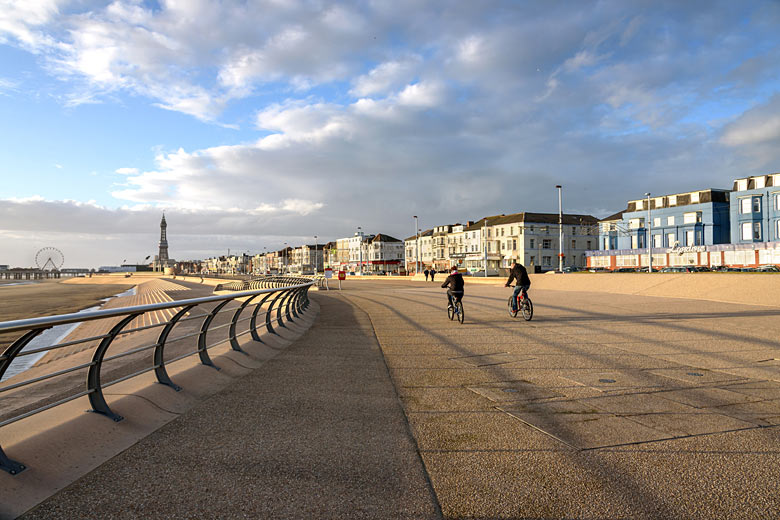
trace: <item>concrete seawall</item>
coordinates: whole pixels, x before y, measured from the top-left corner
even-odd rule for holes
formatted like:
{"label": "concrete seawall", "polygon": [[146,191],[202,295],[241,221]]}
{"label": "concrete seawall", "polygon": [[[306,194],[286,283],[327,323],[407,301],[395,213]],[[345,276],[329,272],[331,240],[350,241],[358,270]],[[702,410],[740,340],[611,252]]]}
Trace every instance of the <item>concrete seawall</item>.
{"label": "concrete seawall", "polygon": [[[780,275],[768,273],[572,273],[570,274],[531,274],[532,290],[546,290],[588,292],[695,299],[733,303],[779,307],[780,303]],[[422,274],[409,277],[378,276],[348,277],[344,284],[345,289],[352,281],[366,280],[378,281],[383,280],[392,281],[405,280],[412,282],[425,282]],[[506,279],[502,277],[490,277],[486,278],[469,276],[464,278],[467,286],[471,284],[503,285]],[[446,277],[444,273],[437,273],[435,283],[440,285]]]}

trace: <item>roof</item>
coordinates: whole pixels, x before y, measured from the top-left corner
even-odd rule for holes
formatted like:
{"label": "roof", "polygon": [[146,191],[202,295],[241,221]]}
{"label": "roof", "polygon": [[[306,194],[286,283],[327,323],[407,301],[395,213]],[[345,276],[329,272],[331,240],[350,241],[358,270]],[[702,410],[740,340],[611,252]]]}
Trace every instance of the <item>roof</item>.
{"label": "roof", "polygon": [[604,218],[600,220],[600,222],[621,220],[623,213],[627,210],[622,210],[614,214]]}
{"label": "roof", "polygon": [[380,233],[373,237],[372,242],[401,242],[400,240],[385,234],[384,235]]}
{"label": "roof", "polygon": [[[470,231],[477,230],[484,226],[487,219],[487,226],[501,225],[513,223],[550,224],[558,224],[559,216],[557,213],[544,213],[522,212],[508,215],[504,214],[484,217],[467,228],[466,231]],[[571,225],[586,224],[596,224],[599,220],[590,215],[572,214],[563,213],[562,218],[563,224]]]}
{"label": "roof", "polygon": [[[433,229],[429,229],[421,232],[420,233],[419,237],[431,236],[433,233]],[[406,238],[404,241],[408,241],[413,240],[416,238],[416,234]]]}

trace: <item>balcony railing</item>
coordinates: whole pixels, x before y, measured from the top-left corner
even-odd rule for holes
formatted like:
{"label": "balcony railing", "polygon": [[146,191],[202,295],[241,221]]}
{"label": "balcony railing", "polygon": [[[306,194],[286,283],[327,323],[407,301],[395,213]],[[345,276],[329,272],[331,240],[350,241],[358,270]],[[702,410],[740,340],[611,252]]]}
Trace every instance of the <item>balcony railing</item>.
{"label": "balcony railing", "polygon": [[[11,411],[0,405],[0,428],[33,415],[85,396],[89,399],[91,410],[118,422],[124,418],[111,410],[103,395],[104,388],[154,370],[157,381],[177,391],[181,389],[167,374],[165,365],[198,354],[201,364],[218,369],[209,356],[209,349],[227,342],[234,351],[243,352],[238,339],[249,334],[254,341],[263,342],[258,331],[263,326],[269,334],[278,334],[273,325],[286,329],[285,321],[294,322],[309,305],[308,290],[319,281],[309,278],[276,276],[237,284],[249,284],[251,289],[227,294],[136,306],[0,322],[0,334],[15,333],[22,334],[0,354],[0,382],[13,362],[26,356],[41,355],[80,345],[71,353],[92,349],[91,361],[83,362],[45,374],[36,374],[24,380],[24,372],[0,383],[0,403],[11,401],[24,403]],[[24,349],[44,331],[60,325],[94,322],[105,320],[96,329],[106,331],[89,337]],[[14,475],[24,470],[24,465],[7,457],[0,441],[0,468]],[[122,363],[107,374],[113,379],[104,383],[104,363],[121,359]],[[122,338],[123,350],[107,357],[107,352],[117,338]],[[85,386],[79,391],[74,373],[87,371]],[[55,379],[63,382],[67,389],[46,393]],[[166,345],[177,344],[171,358],[166,360]],[[150,352],[146,366],[138,370],[144,352]],[[145,325],[144,315],[153,316],[156,323]],[[174,329],[188,329],[175,337],[170,337]],[[161,329],[155,341],[151,329]],[[38,385],[38,391],[31,392],[30,385]],[[219,331],[220,335],[216,340],[212,337]],[[15,399],[2,399],[9,395]]]}

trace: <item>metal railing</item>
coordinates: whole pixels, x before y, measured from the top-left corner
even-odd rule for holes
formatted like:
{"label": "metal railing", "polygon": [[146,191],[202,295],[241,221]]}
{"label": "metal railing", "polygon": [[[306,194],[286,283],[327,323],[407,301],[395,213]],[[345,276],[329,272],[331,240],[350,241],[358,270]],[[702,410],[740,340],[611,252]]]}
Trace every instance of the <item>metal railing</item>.
{"label": "metal railing", "polygon": [[[38,413],[85,396],[89,399],[92,411],[106,416],[117,422],[124,419],[109,408],[102,389],[154,370],[157,381],[177,391],[182,389],[172,381],[166,370],[166,364],[198,354],[201,364],[217,369],[208,354],[210,348],[228,342],[232,350],[244,353],[237,339],[249,333],[254,341],[263,342],[257,330],[264,326],[268,333],[278,335],[273,325],[286,329],[285,321],[294,322],[309,305],[308,291],[315,283],[311,278],[291,277],[275,277],[256,281],[259,287],[227,294],[142,305],[20,320],[0,322],[0,333],[23,333],[20,337],[11,343],[0,355],[0,380],[14,361],[25,356],[46,353],[76,345],[97,342],[90,361],[25,380],[0,383],[0,399],[9,392],[62,377],[80,370],[87,370],[86,389],[38,406],[39,402],[31,409],[10,417],[0,417],[0,428]],[[23,350],[44,331],[59,325],[82,323],[112,319],[104,328],[111,327],[107,332],[79,339]],[[152,349],[151,365],[131,373],[121,373],[117,378],[107,382],[102,381],[102,369],[105,362],[133,356]],[[128,350],[106,357],[108,349],[117,338],[147,331],[155,328],[162,328],[156,340],[146,345],[131,345]],[[196,348],[180,353],[171,359],[165,359],[166,345],[197,336]],[[170,316],[156,324],[126,327],[146,314],[169,310]],[[14,475],[24,470],[24,465],[7,457],[0,442],[0,468]],[[186,322],[201,320],[199,327],[197,322],[189,327],[195,331],[173,337],[169,337],[176,326]],[[208,344],[208,334],[226,327],[226,337]],[[225,318],[230,310],[234,311],[231,318],[218,326],[214,324],[216,318]],[[242,319],[241,314],[252,304],[255,308]],[[238,325],[249,321],[245,331],[237,332]],[[126,365],[132,370],[130,361],[125,361]],[[228,309],[230,303],[238,304]]]}

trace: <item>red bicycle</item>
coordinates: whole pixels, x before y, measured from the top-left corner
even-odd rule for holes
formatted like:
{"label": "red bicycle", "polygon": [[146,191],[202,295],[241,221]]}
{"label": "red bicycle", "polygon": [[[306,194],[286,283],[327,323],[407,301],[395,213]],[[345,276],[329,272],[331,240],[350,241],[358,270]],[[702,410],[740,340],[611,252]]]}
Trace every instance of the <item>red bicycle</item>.
{"label": "red bicycle", "polygon": [[527,322],[533,318],[533,305],[526,291],[523,290],[518,293],[516,307],[513,304],[513,295],[508,298],[508,310],[510,317],[516,318],[519,311]]}

